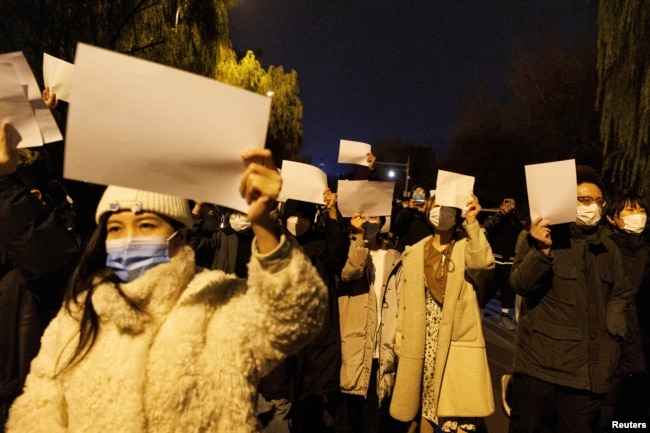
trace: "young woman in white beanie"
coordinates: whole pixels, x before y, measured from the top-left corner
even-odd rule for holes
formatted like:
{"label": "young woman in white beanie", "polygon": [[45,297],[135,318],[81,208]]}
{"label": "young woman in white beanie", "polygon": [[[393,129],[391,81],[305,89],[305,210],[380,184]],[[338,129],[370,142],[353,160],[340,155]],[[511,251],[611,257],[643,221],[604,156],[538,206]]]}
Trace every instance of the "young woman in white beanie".
{"label": "young woman in white beanie", "polygon": [[255,404],[258,380],[317,333],[323,320],[327,291],[314,268],[293,241],[281,234],[270,216],[282,182],[268,150],[255,150],[242,155],[247,167],[239,190],[250,206],[248,216],[255,234],[247,281],[219,271],[196,269],[193,250],[184,241],[192,219],[187,201],[173,196],[108,186],[96,212],[98,226],[75,273],[64,306],[44,334],[41,351],[33,363],[23,395],[17,399],[10,412],[7,432],[130,432],[228,432],[258,432]]}

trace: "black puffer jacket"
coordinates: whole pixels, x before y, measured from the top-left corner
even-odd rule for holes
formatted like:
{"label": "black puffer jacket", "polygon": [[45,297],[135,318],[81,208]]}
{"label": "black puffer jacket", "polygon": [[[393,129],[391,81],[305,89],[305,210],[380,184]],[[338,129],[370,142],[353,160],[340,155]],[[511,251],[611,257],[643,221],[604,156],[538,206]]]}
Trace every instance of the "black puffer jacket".
{"label": "black puffer jacket", "polygon": [[402,253],[406,246],[413,245],[430,235],[433,234],[433,228],[428,221],[428,215],[415,208],[407,207],[398,209],[396,217],[392,224],[391,230],[398,239],[397,248]]}
{"label": "black puffer jacket", "polygon": [[349,243],[347,228],[339,221],[325,217],[325,225],[324,232],[312,230],[298,238],[298,242],[328,288],[328,308],[322,329],[315,338],[296,354],[274,370],[270,375],[262,379],[259,388],[267,400],[278,398],[287,398],[294,402],[299,401],[311,396],[323,396],[339,390],[339,379],[341,363],[341,341],[337,297],[335,292],[336,280],[346,262]]}
{"label": "black puffer jacket", "polygon": [[611,380],[619,362],[619,342],[626,334],[626,309],[632,293],[626,277],[620,251],[604,227],[598,227],[588,232],[579,229],[573,224],[550,227],[553,244],[550,256],[546,256],[536,245],[518,252],[509,280],[516,293],[524,297],[525,303],[519,322],[515,344],[514,370],[554,384],[601,393],[611,390]]}
{"label": "black puffer jacket", "polygon": [[17,395],[21,393],[31,360],[39,351],[41,334],[60,307],[65,285],[72,271],[80,251],[80,239],[67,229],[67,219],[39,201],[23,184],[16,174],[0,176],[0,412],[0,426],[4,426],[7,410]]}
{"label": "black puffer jacket", "polygon": [[511,262],[514,260],[516,243],[519,235],[523,229],[523,225],[519,219],[518,214],[514,211],[507,213],[501,210],[487,218],[484,224],[488,239],[494,255],[498,262]]}
{"label": "black puffer jacket", "polygon": [[650,245],[642,235],[617,232],[612,237],[615,243],[619,246],[630,285],[633,292],[633,297],[629,305],[627,316],[627,332],[622,347],[622,373],[636,373],[646,371],[646,362],[644,354],[644,339],[640,328],[639,311],[645,307],[639,305],[639,301],[643,298],[644,294],[639,295],[640,286],[645,271],[650,263]]}

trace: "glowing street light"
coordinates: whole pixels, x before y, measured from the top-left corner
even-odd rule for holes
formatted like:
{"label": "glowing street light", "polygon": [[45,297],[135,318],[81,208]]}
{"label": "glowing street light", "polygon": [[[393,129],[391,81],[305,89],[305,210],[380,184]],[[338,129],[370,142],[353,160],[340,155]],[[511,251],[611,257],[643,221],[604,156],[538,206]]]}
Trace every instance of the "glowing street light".
{"label": "glowing street light", "polygon": [[[407,157],[407,163],[402,163],[382,162],[376,161],[375,164],[377,165],[398,166],[402,167],[405,172],[405,187],[403,192],[403,196],[407,198],[409,190],[410,172],[410,157]],[[396,174],[394,169],[389,169],[388,174],[389,178],[393,179]]]}

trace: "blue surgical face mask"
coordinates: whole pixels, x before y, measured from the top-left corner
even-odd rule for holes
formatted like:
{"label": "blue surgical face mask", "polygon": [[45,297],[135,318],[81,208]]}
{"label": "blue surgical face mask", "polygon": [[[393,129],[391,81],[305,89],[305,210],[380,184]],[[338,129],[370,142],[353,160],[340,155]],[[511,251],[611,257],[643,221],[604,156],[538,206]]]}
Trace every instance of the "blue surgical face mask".
{"label": "blue surgical face mask", "polygon": [[106,266],[112,269],[120,279],[126,282],[130,282],[141,276],[145,271],[159,264],[169,262],[169,241],[177,232],[168,237],[160,236],[130,237],[105,241],[107,253]]}

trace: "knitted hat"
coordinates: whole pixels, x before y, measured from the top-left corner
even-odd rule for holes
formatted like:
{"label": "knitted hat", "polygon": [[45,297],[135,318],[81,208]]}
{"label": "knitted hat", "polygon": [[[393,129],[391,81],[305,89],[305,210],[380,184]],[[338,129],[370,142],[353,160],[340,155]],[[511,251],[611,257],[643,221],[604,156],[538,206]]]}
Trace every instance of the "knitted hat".
{"label": "knitted hat", "polygon": [[98,205],[96,212],[96,222],[99,223],[100,217],[107,212],[116,212],[122,210],[130,210],[134,212],[152,212],[164,216],[181,223],[187,227],[192,227],[193,221],[188,202],[184,199],[175,196],[145,191],[110,185],[105,191]]}

